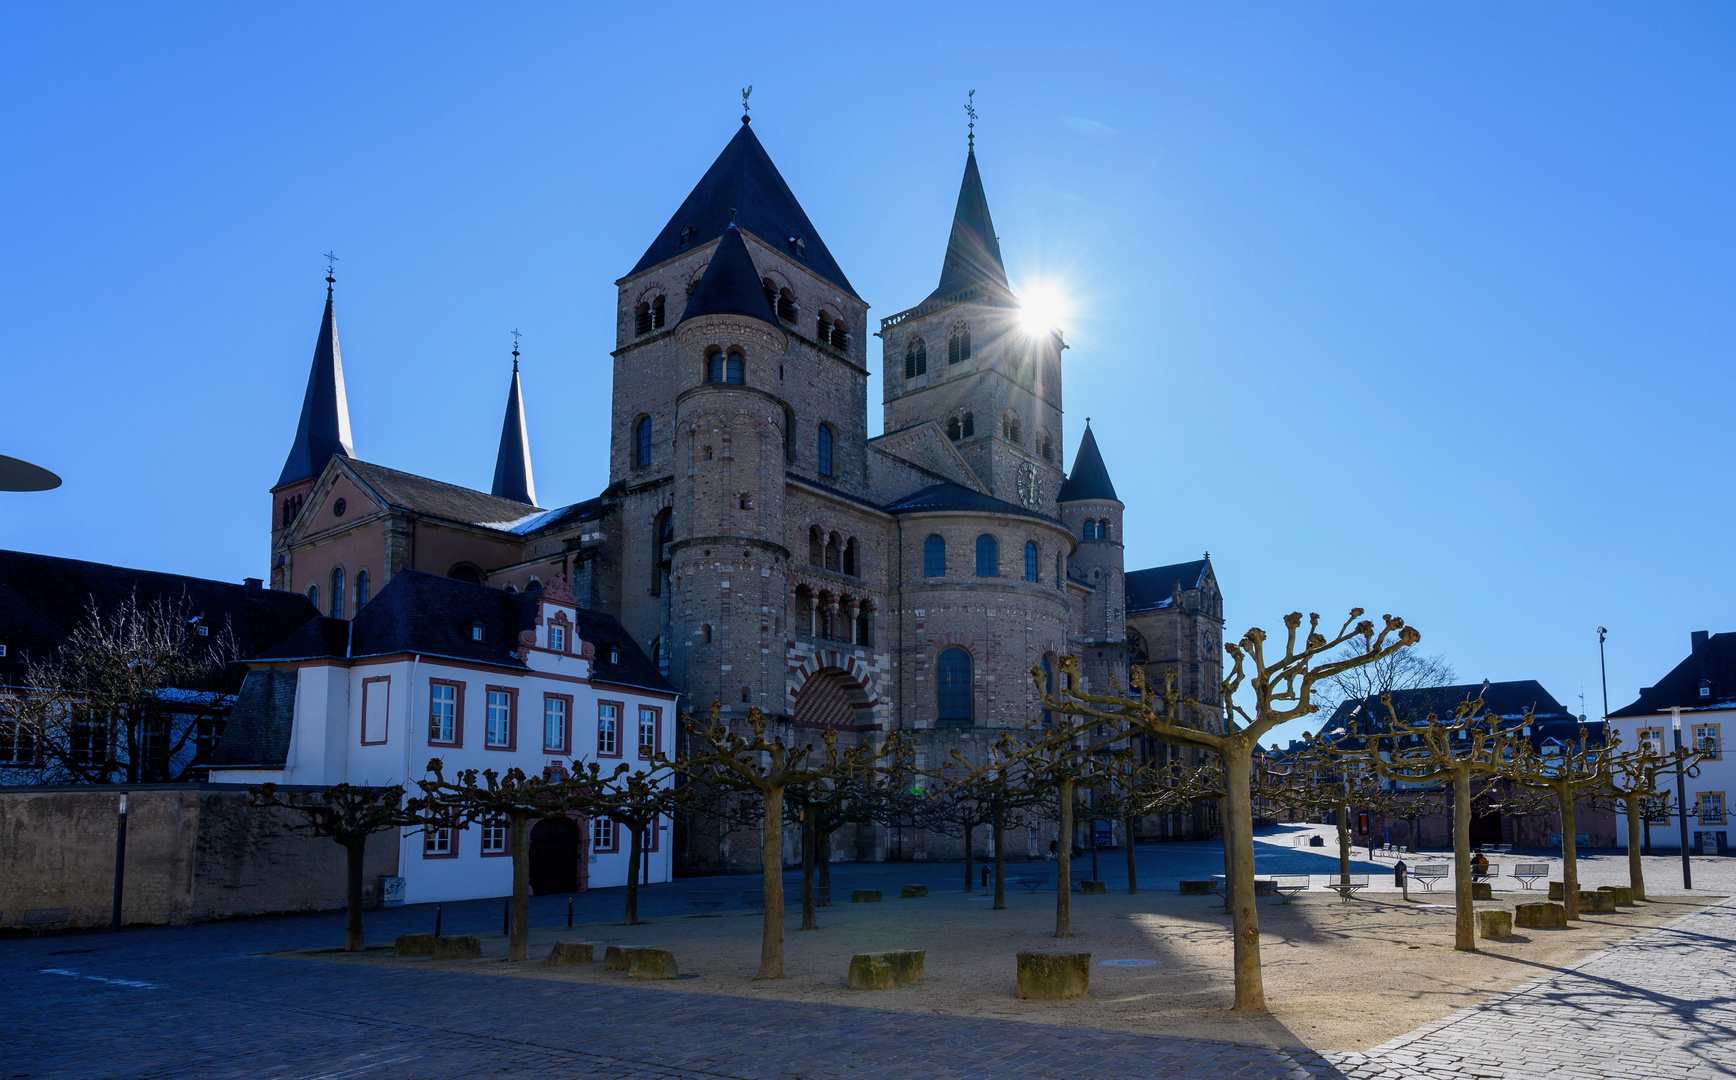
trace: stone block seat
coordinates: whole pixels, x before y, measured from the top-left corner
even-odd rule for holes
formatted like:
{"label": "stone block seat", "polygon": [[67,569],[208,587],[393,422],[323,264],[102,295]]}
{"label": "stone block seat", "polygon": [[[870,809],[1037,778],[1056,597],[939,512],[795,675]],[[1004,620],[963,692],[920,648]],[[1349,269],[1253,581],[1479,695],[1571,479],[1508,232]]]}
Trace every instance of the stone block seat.
{"label": "stone block seat", "polygon": [[1614,903],[1618,906],[1631,906],[1635,903],[1632,886],[1615,886],[1607,885],[1598,887],[1597,891],[1609,893],[1614,899]]}
{"label": "stone block seat", "polygon": [[1478,936],[1487,939],[1504,939],[1512,936],[1513,926],[1513,914],[1505,910],[1486,910],[1476,912]]}
{"label": "stone block seat", "polygon": [[1615,897],[1612,893],[1605,891],[1591,891],[1581,890],[1577,893],[1580,913],[1614,913],[1616,909]]}
{"label": "stone block seat", "polygon": [[855,990],[882,990],[920,983],[923,977],[925,950],[904,950],[871,954],[857,954],[852,957],[848,974],[849,988]]}
{"label": "stone block seat", "polygon": [[1091,953],[1056,953],[1018,952],[1017,957],[1017,997],[1029,1000],[1064,1000],[1088,995]]}
{"label": "stone block seat", "polygon": [[1566,926],[1565,908],[1562,904],[1550,902],[1534,902],[1515,905],[1514,920],[1517,926],[1524,928],[1557,928]]}
{"label": "stone block seat", "polygon": [[561,941],[554,944],[545,962],[546,966],[588,966],[594,962],[593,942],[567,942]]}
{"label": "stone block seat", "polygon": [[922,898],[928,896],[928,887],[924,884],[906,884],[901,887],[900,898]]}
{"label": "stone block seat", "polygon": [[883,898],[880,890],[870,889],[858,889],[851,891],[851,903],[866,903],[881,902]]}

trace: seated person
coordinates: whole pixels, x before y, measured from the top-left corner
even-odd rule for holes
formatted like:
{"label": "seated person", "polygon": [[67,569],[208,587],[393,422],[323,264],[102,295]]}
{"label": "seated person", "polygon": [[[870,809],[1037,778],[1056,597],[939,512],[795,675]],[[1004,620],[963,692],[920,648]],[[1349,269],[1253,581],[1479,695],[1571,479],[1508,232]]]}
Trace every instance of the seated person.
{"label": "seated person", "polygon": [[1489,876],[1489,861],[1480,848],[1473,852],[1471,860],[1472,878],[1476,880]]}

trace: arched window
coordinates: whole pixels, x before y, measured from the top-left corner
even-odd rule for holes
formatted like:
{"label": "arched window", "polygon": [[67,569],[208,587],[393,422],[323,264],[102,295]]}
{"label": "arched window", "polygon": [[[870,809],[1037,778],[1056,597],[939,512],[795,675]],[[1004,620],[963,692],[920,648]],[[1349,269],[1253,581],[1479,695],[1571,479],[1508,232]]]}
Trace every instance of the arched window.
{"label": "arched window", "polygon": [[713,349],[707,353],[705,363],[705,379],[707,383],[719,384],[724,382],[725,365],[721,351]]}
{"label": "arched window", "polygon": [[648,416],[643,416],[636,422],[634,431],[635,449],[635,465],[641,467],[651,465],[652,451],[653,428],[652,419]]}
{"label": "arched window", "polygon": [[818,426],[817,439],[817,468],[820,475],[830,477],[833,472],[833,433],[830,425],[823,423]]}
{"label": "arched window", "polygon": [[1019,419],[1015,416],[1009,415],[1003,417],[1003,440],[1016,444],[1021,443],[1021,427]]}
{"label": "arched window", "polygon": [[927,368],[926,344],[922,338],[918,337],[911,340],[907,345],[905,356],[905,379],[911,379],[926,374]]}
{"label": "arched window", "polygon": [[824,568],[833,571],[839,571],[841,567],[841,539],[837,533],[832,533],[828,539],[824,551]]}
{"label": "arched window", "polygon": [[708,644],[712,643],[713,631],[711,624],[703,624],[700,629],[700,644]]}
{"label": "arched window", "polygon": [[1035,584],[1038,580],[1038,547],[1033,541],[1027,541],[1025,548],[1025,580]]}
{"label": "arched window", "polygon": [[[1053,654],[1045,653],[1041,658],[1040,664],[1043,675],[1043,688],[1046,693],[1053,697],[1055,686],[1054,673],[1055,667]],[[1041,721],[1043,725],[1048,726],[1052,723],[1052,713],[1048,710],[1044,710],[1041,715]]]}
{"label": "arched window", "polygon": [[845,350],[848,346],[848,332],[847,325],[841,321],[835,321],[832,327],[830,342],[836,349]]}
{"label": "arched window", "polygon": [[453,564],[446,576],[453,579],[479,585],[483,584],[481,570],[472,564],[466,563]]}
{"label": "arched window", "polygon": [[342,567],[338,566],[331,571],[331,586],[330,617],[342,619],[344,614],[344,595],[345,573]]}
{"label": "arched window", "polygon": [[651,305],[652,325],[653,329],[660,329],[664,327],[666,322],[666,298],[660,294],[653,300]]}
{"label": "arched window", "polygon": [[739,510],[753,510],[751,492],[742,492],[738,497]]}
{"label": "arched window", "polygon": [[770,277],[762,279],[762,287],[769,306],[775,307],[778,299],[778,288],[775,282]]}
{"label": "arched window", "polygon": [[745,359],[742,353],[732,350],[726,357],[726,376],[724,381],[730,384],[742,385],[745,381]]}
{"label": "arched window", "polygon": [[793,411],[789,406],[784,405],[784,441],[786,457],[786,462],[793,462],[795,458],[795,419]]}
{"label": "arched window", "polygon": [[1108,519],[1099,519],[1097,526],[1097,538],[1100,540],[1107,540],[1111,539],[1110,532],[1110,524]]}
{"label": "arched window", "polygon": [[998,545],[995,537],[989,534],[984,534],[978,537],[976,544],[976,576],[980,578],[989,578],[998,577]]}
{"label": "arched window", "polygon": [[961,437],[961,427],[959,419],[956,417],[948,419],[947,426],[947,433],[949,438],[953,441],[958,441]]}
{"label": "arched window", "polygon": [[309,584],[306,591],[306,595],[311,604],[317,609],[319,604],[319,589],[317,584]]}
{"label": "arched window", "polygon": [[650,593],[654,596],[661,596],[665,570],[668,565],[668,558],[665,551],[665,546],[673,541],[672,511],[664,509],[654,517],[650,534],[652,545],[650,564],[651,572]]}
{"label": "arched window", "polygon": [[967,412],[964,416],[962,422],[962,436],[967,438],[974,436],[974,413]]}
{"label": "arched window", "polygon": [[842,573],[852,576],[860,576],[858,568],[858,544],[855,538],[851,536],[846,543],[843,551],[842,564]]}
{"label": "arched window", "polygon": [[818,526],[810,527],[809,544],[809,564],[818,567],[823,565],[824,536]]}
{"label": "arched window", "polygon": [[797,307],[793,295],[789,289],[782,289],[779,293],[776,304],[778,317],[786,321],[795,322],[797,318]]}
{"label": "arched window", "polygon": [[363,568],[356,574],[354,607],[357,614],[366,605],[370,597],[370,575],[367,569]]}
{"label": "arched window", "polygon": [[971,357],[971,340],[968,326],[960,326],[955,328],[949,338],[948,349],[948,360],[950,364],[957,364]]}
{"label": "arched window", "polygon": [[822,309],[817,316],[816,327],[816,339],[822,342],[829,342],[831,337],[832,321],[826,310]]}
{"label": "arched window", "polygon": [[925,577],[944,577],[946,570],[946,547],[944,538],[937,534],[931,534],[924,540],[923,555],[923,572]]}
{"label": "arched window", "polygon": [[1048,436],[1044,436],[1041,446],[1041,453],[1044,460],[1049,461],[1053,460],[1053,446],[1052,441]]}
{"label": "arched window", "polygon": [[652,316],[650,303],[642,302],[635,307],[635,334],[642,335],[648,333],[652,328]]}
{"label": "arched window", "polygon": [[950,647],[940,653],[936,660],[937,725],[942,726],[967,726],[973,722],[971,656],[961,647]]}

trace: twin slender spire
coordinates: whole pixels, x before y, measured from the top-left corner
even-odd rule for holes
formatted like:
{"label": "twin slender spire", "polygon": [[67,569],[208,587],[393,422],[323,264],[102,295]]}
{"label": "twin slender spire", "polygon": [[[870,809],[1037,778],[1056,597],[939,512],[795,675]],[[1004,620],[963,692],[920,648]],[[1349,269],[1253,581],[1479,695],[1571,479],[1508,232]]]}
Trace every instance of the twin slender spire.
{"label": "twin slender spire", "polygon": [[519,351],[516,339],[519,333],[514,330],[513,368],[491,493],[495,496],[535,506],[536,500],[519,373]]}
{"label": "twin slender spire", "polygon": [[316,478],[333,455],[354,456],[340,353],[335,323],[333,292],[335,277],[328,265],[328,292],[296,435],[276,487]]}
{"label": "twin slender spire", "polygon": [[1002,292],[1010,291],[1007,277],[975,154],[973,133],[972,146],[969,150],[939,284],[928,299],[936,299],[974,287],[985,287]]}

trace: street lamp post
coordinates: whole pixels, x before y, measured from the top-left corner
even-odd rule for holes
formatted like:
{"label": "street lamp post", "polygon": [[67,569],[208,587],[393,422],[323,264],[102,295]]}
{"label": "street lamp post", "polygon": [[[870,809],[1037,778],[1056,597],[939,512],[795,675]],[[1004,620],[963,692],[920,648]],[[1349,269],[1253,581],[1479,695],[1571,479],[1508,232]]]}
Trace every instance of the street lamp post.
{"label": "street lamp post", "polygon": [[1682,755],[1681,706],[1673,706],[1670,710],[1672,718],[1673,744],[1677,755],[1676,779],[1678,802],[1679,836],[1681,847],[1683,882],[1684,889],[1692,889],[1690,855],[1688,840],[1687,809],[1685,798],[1685,777],[1687,770]]}
{"label": "street lamp post", "polygon": [[1600,677],[1602,685],[1603,711],[1604,718],[1607,722],[1609,714],[1607,690],[1607,671],[1605,661],[1605,652],[1604,645],[1607,629],[1600,625],[1597,629],[1600,657]]}
{"label": "street lamp post", "polygon": [[122,791],[118,810],[111,932],[119,932],[121,928],[124,873],[128,807],[128,794]]}

